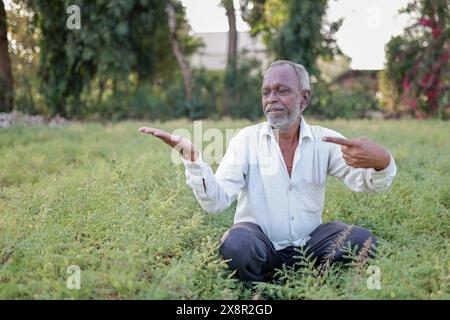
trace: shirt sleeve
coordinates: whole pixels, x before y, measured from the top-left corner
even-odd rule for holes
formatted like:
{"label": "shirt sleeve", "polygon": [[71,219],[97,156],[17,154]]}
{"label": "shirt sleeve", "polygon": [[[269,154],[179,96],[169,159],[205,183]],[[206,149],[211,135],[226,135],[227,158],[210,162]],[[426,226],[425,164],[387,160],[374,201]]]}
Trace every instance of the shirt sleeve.
{"label": "shirt sleeve", "polygon": [[245,184],[246,170],[246,159],[245,144],[239,142],[235,135],[231,140],[228,148],[215,174],[210,165],[204,162],[201,153],[195,162],[181,158],[185,167],[186,182],[192,189],[197,200],[203,209],[210,213],[220,213],[227,209],[236,199]]}
{"label": "shirt sleeve", "polygon": [[[330,154],[328,168],[328,174],[336,177],[343,181],[352,191],[361,192],[379,192],[385,190],[391,185],[394,178],[396,176],[397,170],[396,164],[392,154],[389,152],[391,156],[388,166],[382,170],[377,171],[373,168],[354,168],[347,165],[343,157],[340,145],[332,144],[330,150]],[[337,137],[345,138],[342,134],[337,133],[333,135]]]}

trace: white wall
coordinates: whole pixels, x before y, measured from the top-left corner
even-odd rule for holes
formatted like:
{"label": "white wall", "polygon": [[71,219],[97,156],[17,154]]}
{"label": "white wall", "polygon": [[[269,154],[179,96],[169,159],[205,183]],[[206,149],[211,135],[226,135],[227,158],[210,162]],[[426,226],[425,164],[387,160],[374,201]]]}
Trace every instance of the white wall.
{"label": "white wall", "polygon": [[[226,68],[228,37],[228,32],[218,32],[216,33],[195,33],[195,36],[201,38],[205,46],[192,55],[191,60],[192,67],[203,67],[212,70],[222,70]],[[263,68],[268,62],[267,51],[262,41],[261,37],[252,38],[248,32],[238,32],[238,49],[239,53],[243,49],[248,49],[248,57],[253,57],[259,60],[263,64]]]}

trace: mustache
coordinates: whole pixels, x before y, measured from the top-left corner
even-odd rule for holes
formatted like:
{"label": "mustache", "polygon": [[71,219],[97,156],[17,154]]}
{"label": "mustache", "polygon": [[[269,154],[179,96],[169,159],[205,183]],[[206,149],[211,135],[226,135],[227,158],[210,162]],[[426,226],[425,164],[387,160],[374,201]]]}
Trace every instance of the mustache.
{"label": "mustache", "polygon": [[286,106],[285,106],[282,104],[277,104],[275,105],[268,105],[265,110],[265,113],[267,113],[271,111],[285,111],[287,110]]}

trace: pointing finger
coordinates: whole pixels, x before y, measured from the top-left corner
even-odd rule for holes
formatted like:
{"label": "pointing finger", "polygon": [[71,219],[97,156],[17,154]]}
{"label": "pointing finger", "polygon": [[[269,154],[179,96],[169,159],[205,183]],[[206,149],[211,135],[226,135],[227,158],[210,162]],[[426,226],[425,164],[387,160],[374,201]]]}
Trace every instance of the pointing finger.
{"label": "pointing finger", "polygon": [[344,146],[351,146],[354,144],[349,140],[344,138],[336,137],[323,137],[322,139],[323,141],[338,144]]}

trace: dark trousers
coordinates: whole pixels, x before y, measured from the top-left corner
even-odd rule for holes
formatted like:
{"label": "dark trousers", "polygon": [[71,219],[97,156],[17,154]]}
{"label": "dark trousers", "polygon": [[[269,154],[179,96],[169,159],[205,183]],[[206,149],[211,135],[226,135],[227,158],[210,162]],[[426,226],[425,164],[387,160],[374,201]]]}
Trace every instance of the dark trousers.
{"label": "dark trousers", "polygon": [[[228,261],[230,268],[237,271],[237,275],[241,280],[248,281],[265,281],[271,279],[271,275],[275,268],[280,268],[283,264],[293,267],[299,252],[292,246],[276,251],[272,243],[257,224],[248,222],[244,222],[233,225],[222,237],[219,252],[222,257]],[[328,223],[322,224],[313,231],[310,235],[311,239],[308,240],[304,248],[308,255],[312,255],[311,259],[315,259],[317,267],[323,263],[330,263],[338,261],[346,262],[344,248],[349,246],[358,248],[356,253],[358,254],[360,249],[367,250],[369,248],[368,256],[373,257],[371,253],[376,244],[376,239],[369,230],[353,225],[348,225],[338,221],[334,221]]]}

